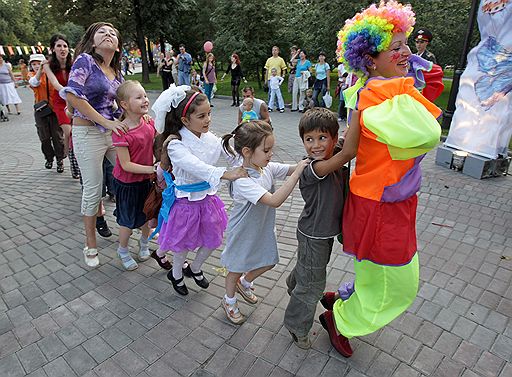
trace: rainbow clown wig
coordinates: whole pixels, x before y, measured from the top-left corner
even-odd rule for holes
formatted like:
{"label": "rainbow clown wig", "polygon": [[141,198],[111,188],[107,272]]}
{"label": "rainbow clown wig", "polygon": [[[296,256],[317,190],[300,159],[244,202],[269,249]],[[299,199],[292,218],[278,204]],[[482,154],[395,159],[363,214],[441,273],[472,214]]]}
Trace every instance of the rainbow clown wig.
{"label": "rainbow clown wig", "polygon": [[403,5],[394,0],[386,1],[382,0],[379,5],[373,4],[361,12],[356,14],[352,19],[346,20],[344,27],[338,32],[337,53],[339,61],[344,64],[347,69],[354,72],[360,77],[369,75],[367,68],[371,63],[368,58],[368,55],[373,57],[388,48],[392,40],[393,34],[403,32],[408,36],[413,31],[413,27],[415,23],[415,15],[410,5]]}

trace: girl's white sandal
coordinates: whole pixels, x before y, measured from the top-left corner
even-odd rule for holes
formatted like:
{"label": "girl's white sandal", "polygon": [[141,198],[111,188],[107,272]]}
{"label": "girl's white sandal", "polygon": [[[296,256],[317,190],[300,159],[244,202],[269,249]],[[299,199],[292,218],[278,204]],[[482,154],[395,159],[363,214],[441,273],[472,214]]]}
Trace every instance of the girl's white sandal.
{"label": "girl's white sandal", "polygon": [[96,248],[91,248],[85,247],[84,247],[83,251],[85,262],[89,267],[96,267],[100,264],[99,263],[98,253]]}

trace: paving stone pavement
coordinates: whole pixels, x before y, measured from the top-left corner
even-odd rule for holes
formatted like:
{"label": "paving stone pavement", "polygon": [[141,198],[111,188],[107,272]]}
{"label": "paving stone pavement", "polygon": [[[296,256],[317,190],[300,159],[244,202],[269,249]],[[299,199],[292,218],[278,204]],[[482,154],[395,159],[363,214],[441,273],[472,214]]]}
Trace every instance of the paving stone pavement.
{"label": "paving stone pavement", "polygon": [[[240,328],[228,323],[220,306],[224,280],[218,269],[220,249],[209,258],[204,268],[212,283],[209,289],[201,290],[188,280],[190,295],[184,298],[175,294],[163,271],[152,260],[140,264],[135,272],[124,271],[115,255],[117,237],[99,240],[101,264],[97,269],[87,269],[82,260],[83,231],[79,214],[80,184],[70,177],[67,160],[64,175],[45,169],[31,112],[32,96],[30,89],[20,88],[23,113],[0,126],[0,376],[85,376],[90,377],[113,376],[165,377],[180,376],[210,377],[215,376],[448,376],[512,376],[512,260],[512,178],[508,177],[481,181],[435,166],[431,152],[423,163],[424,179],[419,199],[417,226],[421,267],[421,284],[417,299],[411,308],[388,326],[371,335],[351,340],[355,351],[351,359],[340,357],[330,345],[327,334],[317,322],[313,329],[313,347],[306,351],[295,347],[282,324],[286,303],[285,278],[294,265],[296,248],[295,227],[303,203],[297,188],[277,213],[277,229],[280,263],[256,282],[256,292],[263,298],[254,308],[241,302],[241,309],[250,316]],[[298,113],[272,114],[277,140],[276,161],[294,163],[304,154],[297,132]],[[328,289],[335,289],[340,282],[353,277],[352,261],[337,246],[328,268]],[[234,128],[236,113],[227,100],[214,99],[213,130],[220,135]],[[112,216],[113,203],[107,203],[108,219],[115,235],[118,229]],[[220,193],[228,207],[231,202],[224,187]],[[134,250],[137,240],[133,237],[130,244]]]}

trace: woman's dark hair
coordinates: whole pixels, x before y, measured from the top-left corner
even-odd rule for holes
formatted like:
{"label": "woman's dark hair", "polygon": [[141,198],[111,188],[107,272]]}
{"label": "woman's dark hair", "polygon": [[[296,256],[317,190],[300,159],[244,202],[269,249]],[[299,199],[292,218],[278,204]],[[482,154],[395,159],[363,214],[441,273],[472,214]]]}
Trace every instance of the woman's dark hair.
{"label": "woman's dark hair", "polygon": [[[49,61],[49,66],[53,73],[57,73],[61,70],[61,66],[56,56],[55,49],[56,44],[60,40],[64,41],[69,47],[69,42],[66,36],[62,34],[56,34],[51,37],[50,42],[50,47],[52,52]],[[66,69],[65,67],[66,72],[70,72],[72,64],[72,56],[70,51],[66,58]]]}
{"label": "woman's dark hair", "polygon": [[195,112],[198,107],[208,100],[207,96],[201,93],[199,88],[193,86],[192,89],[186,92],[186,96],[179,104],[176,108],[172,108],[167,114],[165,120],[165,125],[164,130],[162,134],[164,140],[171,134],[179,136],[179,131],[184,125],[181,119],[183,111],[186,105],[190,99],[195,93],[200,92],[193,100],[190,104],[185,115],[189,120],[191,114]]}
{"label": "woman's dark hair", "polygon": [[[242,155],[242,149],[246,147],[253,151],[269,136],[272,135],[272,128],[267,122],[260,120],[255,120],[240,124],[231,134],[227,134],[222,137],[222,145],[225,151],[233,156]],[[234,140],[234,150],[231,146],[229,142],[232,137]]]}
{"label": "woman's dark hair", "polygon": [[96,62],[103,63],[104,61],[102,56],[95,52],[94,41],[94,36],[99,29],[104,26],[112,27],[116,33],[118,41],[118,47],[111,62],[110,61],[110,66],[114,71],[117,77],[121,75],[121,66],[122,44],[122,40],[119,32],[111,23],[103,22],[97,22],[90,25],[82,37],[77,46],[75,50],[75,56],[78,56],[83,53],[86,53],[92,56]]}
{"label": "woman's dark hair", "polygon": [[238,55],[239,54],[233,53],[231,56],[235,58],[235,64],[240,65],[240,59]]}

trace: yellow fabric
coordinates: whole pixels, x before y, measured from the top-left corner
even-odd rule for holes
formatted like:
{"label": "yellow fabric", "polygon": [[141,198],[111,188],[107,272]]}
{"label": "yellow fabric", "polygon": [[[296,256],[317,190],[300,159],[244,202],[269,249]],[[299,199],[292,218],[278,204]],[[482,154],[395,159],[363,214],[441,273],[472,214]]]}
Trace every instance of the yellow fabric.
{"label": "yellow fabric", "polygon": [[279,56],[280,57],[272,57],[268,58],[265,65],[266,73],[266,80],[270,80],[269,79],[271,75],[271,69],[276,68],[278,76],[282,76],[282,71],[286,70],[287,66],[283,58]]}
{"label": "yellow fabric", "polygon": [[360,262],[354,259],[355,275],[355,292],[345,301],[337,300],[333,309],[336,327],[341,334],[348,338],[367,335],[376,331],[391,322],[406,310],[415,301],[419,282],[419,259],[416,253],[411,262],[403,266],[394,267],[380,265],[364,260]]}
{"label": "yellow fabric", "polygon": [[405,160],[419,156],[426,153],[435,147],[439,143],[441,132],[439,124],[433,115],[426,109],[424,105],[408,94],[399,94],[378,104],[365,109],[362,114],[364,125],[377,136],[377,141],[381,142],[388,145],[390,155],[393,160]]}

